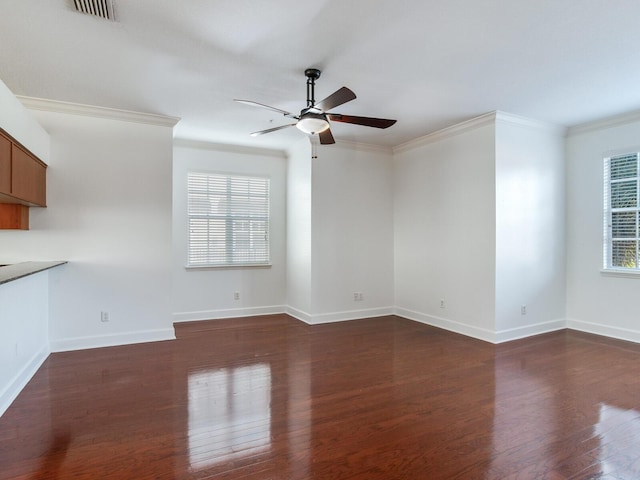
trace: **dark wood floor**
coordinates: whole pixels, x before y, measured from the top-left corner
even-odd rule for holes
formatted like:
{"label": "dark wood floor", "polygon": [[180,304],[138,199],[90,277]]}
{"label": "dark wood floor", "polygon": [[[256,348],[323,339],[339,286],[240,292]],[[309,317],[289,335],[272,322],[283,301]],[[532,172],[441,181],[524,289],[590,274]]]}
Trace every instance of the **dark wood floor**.
{"label": "dark wood floor", "polygon": [[387,317],[309,327],[285,315],[177,325],[177,341],[52,354],[0,421],[0,479],[328,479],[419,479],[640,479],[640,346],[567,330],[496,346],[395,317]]}

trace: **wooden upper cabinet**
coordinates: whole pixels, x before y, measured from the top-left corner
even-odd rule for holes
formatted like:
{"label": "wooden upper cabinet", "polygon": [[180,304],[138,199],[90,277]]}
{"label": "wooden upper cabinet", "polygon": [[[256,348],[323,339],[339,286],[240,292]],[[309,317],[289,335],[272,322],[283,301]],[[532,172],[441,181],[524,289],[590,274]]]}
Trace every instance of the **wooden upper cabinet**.
{"label": "wooden upper cabinet", "polygon": [[12,142],[8,138],[1,134],[0,135],[0,193],[9,194],[11,193],[11,158]]}
{"label": "wooden upper cabinet", "polygon": [[12,144],[11,165],[11,195],[32,204],[40,206],[46,206],[46,167],[43,163],[30,153],[24,150],[16,144]]}
{"label": "wooden upper cabinet", "polygon": [[29,206],[46,206],[46,165],[16,141],[4,131],[0,129],[0,229],[29,229]]}
{"label": "wooden upper cabinet", "polygon": [[19,204],[27,206],[46,206],[46,172],[47,166],[27,149],[9,135],[5,131],[0,129],[0,204]]}

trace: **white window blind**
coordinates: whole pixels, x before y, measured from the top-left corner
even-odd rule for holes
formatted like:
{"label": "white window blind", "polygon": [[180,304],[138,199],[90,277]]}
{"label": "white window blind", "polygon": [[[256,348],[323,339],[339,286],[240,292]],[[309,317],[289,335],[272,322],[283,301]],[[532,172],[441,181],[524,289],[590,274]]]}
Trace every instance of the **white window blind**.
{"label": "white window blind", "polygon": [[639,253],[640,255],[640,211],[638,200],[640,190],[639,181],[639,153],[629,153],[605,158],[604,185],[604,269],[620,269],[632,271],[640,271]]}
{"label": "white window blind", "polygon": [[188,266],[224,266],[265,265],[269,264],[269,198],[270,178],[220,174],[188,172],[188,216],[189,228],[188,251]]}

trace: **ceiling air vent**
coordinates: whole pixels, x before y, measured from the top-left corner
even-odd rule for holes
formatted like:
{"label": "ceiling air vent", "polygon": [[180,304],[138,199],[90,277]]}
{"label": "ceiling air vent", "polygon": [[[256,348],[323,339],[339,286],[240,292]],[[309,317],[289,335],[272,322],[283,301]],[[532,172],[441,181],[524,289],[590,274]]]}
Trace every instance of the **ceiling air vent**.
{"label": "ceiling air vent", "polygon": [[113,9],[113,4],[112,0],[74,0],[74,4],[77,11],[113,21],[114,20]]}

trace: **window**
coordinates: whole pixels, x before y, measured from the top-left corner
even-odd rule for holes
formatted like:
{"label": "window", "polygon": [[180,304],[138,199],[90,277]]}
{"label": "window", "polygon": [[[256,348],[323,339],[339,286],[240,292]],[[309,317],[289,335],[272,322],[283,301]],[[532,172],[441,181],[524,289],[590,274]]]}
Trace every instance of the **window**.
{"label": "window", "polygon": [[639,153],[629,153],[624,155],[613,156],[605,159],[604,212],[604,268],[640,272],[639,252],[640,230],[639,220],[640,210],[638,203],[639,190]]}
{"label": "window", "polygon": [[269,178],[206,173],[188,172],[188,221],[189,225],[188,252],[188,267],[227,266],[269,265]]}

